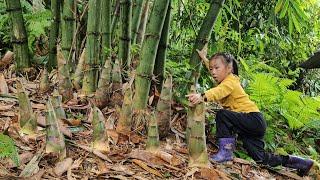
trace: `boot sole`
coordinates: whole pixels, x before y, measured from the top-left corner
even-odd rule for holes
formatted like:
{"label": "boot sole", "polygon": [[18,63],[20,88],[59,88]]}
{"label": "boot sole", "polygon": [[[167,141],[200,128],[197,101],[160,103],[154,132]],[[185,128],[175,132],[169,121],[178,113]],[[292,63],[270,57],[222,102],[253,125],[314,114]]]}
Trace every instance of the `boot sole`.
{"label": "boot sole", "polygon": [[315,163],[313,161],[311,165],[310,163],[310,165],[307,169],[302,171],[303,170],[299,170],[297,171],[298,173],[297,174],[302,177],[308,175],[309,172],[312,168],[312,166],[313,168]]}

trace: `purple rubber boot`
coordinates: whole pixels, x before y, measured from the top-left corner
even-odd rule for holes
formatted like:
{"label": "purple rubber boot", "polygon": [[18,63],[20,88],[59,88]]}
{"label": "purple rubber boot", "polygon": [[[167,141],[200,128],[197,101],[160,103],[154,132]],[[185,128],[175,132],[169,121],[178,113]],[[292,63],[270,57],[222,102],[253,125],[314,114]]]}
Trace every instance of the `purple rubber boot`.
{"label": "purple rubber boot", "polygon": [[233,160],[233,153],[235,146],[235,138],[220,138],[218,141],[219,151],[215,154],[212,157],[211,155],[211,160],[212,160],[219,163]]}
{"label": "purple rubber boot", "polygon": [[314,162],[313,161],[309,159],[304,159],[296,156],[292,156],[290,154],[288,160],[286,164],[284,164],[285,167],[289,167],[292,168],[297,169],[299,177],[300,176],[304,176],[308,174],[310,170],[313,165]]}

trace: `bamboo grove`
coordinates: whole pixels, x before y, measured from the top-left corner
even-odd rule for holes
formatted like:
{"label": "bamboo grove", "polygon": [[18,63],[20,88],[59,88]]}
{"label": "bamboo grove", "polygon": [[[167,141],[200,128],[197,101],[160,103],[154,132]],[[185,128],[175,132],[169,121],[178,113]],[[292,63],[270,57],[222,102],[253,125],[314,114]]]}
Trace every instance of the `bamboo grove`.
{"label": "bamboo grove", "polygon": [[[58,153],[60,160],[66,159],[67,142],[72,135],[68,130],[59,125],[61,120],[68,121],[62,105],[78,98],[89,104],[87,116],[89,122],[92,126],[92,153],[98,151],[104,153],[110,150],[103,109],[114,109],[116,114],[112,117],[116,122],[115,132],[124,135],[129,135],[133,133],[141,133],[147,135],[146,150],[153,153],[164,153],[161,149],[160,142],[169,135],[173,112],[172,105],[175,101],[182,104],[186,113],[186,125],[184,137],[187,145],[189,156],[189,166],[206,167],[210,166],[206,144],[205,123],[206,108],[203,103],[193,106],[187,103],[184,96],[187,92],[199,92],[199,83],[212,84],[208,79],[198,79],[203,72],[202,63],[196,51],[205,48],[211,41],[214,47],[210,51],[230,50],[231,46],[241,60],[241,64],[248,78],[269,82],[267,78],[256,75],[248,66],[256,66],[256,71],[260,71],[264,67],[263,71],[277,71],[267,65],[264,66],[254,61],[249,65],[238,55],[250,50],[244,49],[245,43],[240,38],[244,35],[240,32],[247,27],[240,26],[235,28],[239,31],[230,33],[232,37],[241,36],[231,45],[226,47],[224,40],[218,39],[224,37],[229,25],[235,27],[240,20],[241,14],[235,15],[227,8],[234,4],[235,8],[239,2],[235,0],[218,0],[200,1],[207,5],[202,10],[204,16],[196,21],[197,28],[191,18],[192,12],[182,0],[87,0],[83,1],[69,0],[52,0],[44,4],[46,9],[50,11],[50,25],[46,32],[45,63],[40,65],[33,63],[36,56],[30,51],[23,10],[20,0],[5,0],[6,10],[10,20],[11,38],[15,63],[15,70],[17,77],[22,76],[31,77],[37,68],[42,70],[40,77],[39,92],[46,95],[47,102],[45,107],[46,121],[46,153]],[[190,43],[186,57],[188,68],[177,66],[173,71],[166,66],[176,66],[171,61],[168,65],[168,54],[170,41],[185,34],[176,32],[181,29],[172,27],[173,21],[177,21],[173,14],[173,4],[179,6],[179,12],[175,16],[183,16],[189,25],[188,33],[192,34],[193,40],[188,42],[173,42],[179,45],[179,52],[183,52],[184,43]],[[31,103],[26,92],[23,80],[19,78],[16,83],[19,106],[21,133],[33,136],[38,133],[37,128],[36,114],[32,111]],[[182,83],[183,87],[173,84],[178,72]],[[289,26],[291,35],[294,28],[298,28],[295,22],[291,22]],[[55,75],[57,79],[54,86],[48,81]],[[285,14],[279,6],[276,13]],[[255,88],[260,88],[261,83],[254,82]],[[226,17],[231,18],[225,24],[221,24]],[[179,26],[184,28],[184,23],[181,19]],[[180,94],[174,92],[174,88],[179,88]],[[188,15],[182,13],[183,8]],[[289,16],[294,19],[294,15]]]}
{"label": "bamboo grove", "polygon": [[[57,152],[62,160],[66,157],[65,151],[64,132],[59,126],[59,119],[66,119],[61,103],[67,102],[73,98],[73,91],[76,90],[82,98],[90,101],[92,105],[89,117],[93,127],[93,148],[105,152],[109,151],[108,140],[104,124],[105,120],[100,110],[107,107],[121,108],[116,129],[119,133],[128,134],[134,129],[138,128],[142,132],[148,132],[147,150],[158,153],[160,138],[165,138],[170,130],[172,94],[172,77],[165,73],[165,66],[171,20],[171,14],[172,4],[171,0],[156,1],[142,0],[116,0],[112,1],[96,0],[89,0],[86,4],[82,4],[83,9],[77,9],[79,1],[71,0],[52,0],[49,6],[52,14],[51,26],[48,32],[49,39],[48,54],[48,59],[41,76],[40,92],[45,93],[50,92],[48,81],[48,74],[57,69],[58,86],[53,95],[50,96],[46,106],[47,141],[46,152]],[[32,68],[27,45],[27,36],[23,20],[20,1],[6,0],[7,9],[9,13],[13,31],[12,38],[16,64],[16,71],[23,74]],[[196,141],[192,140],[194,134],[204,135],[204,119],[195,116],[199,113],[195,112],[188,118],[199,126],[190,127],[190,144],[191,166],[208,166],[208,159],[205,144],[205,138]],[[206,44],[212,31],[215,20],[224,1],[212,1],[208,13],[197,38],[190,63],[196,64],[199,59],[196,55],[196,49],[200,49]],[[31,135],[35,133],[36,122],[27,96],[21,82],[19,82],[19,96],[22,132]],[[153,85],[161,92],[158,102],[154,111],[148,107],[149,94]],[[190,111],[198,111],[197,108],[191,107]],[[200,152],[202,160],[197,160]],[[138,47],[138,52],[134,52],[134,48]],[[201,149],[196,147],[201,143]]]}

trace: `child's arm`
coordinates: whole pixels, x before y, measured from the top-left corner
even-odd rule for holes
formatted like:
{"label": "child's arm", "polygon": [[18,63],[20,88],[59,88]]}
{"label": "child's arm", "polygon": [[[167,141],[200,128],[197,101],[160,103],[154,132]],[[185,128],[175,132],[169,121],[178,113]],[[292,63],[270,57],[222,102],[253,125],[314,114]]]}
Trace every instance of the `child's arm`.
{"label": "child's arm", "polygon": [[197,51],[199,56],[204,64],[205,64],[206,68],[210,71],[209,66],[209,61],[206,57],[207,53],[207,46],[206,44],[200,52],[197,48],[196,51]]}

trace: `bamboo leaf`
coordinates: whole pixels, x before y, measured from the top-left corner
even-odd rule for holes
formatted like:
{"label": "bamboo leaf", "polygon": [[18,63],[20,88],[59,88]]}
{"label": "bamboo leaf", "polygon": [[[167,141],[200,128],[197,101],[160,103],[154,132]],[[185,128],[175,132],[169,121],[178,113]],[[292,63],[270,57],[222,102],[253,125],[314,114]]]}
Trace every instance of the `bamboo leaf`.
{"label": "bamboo leaf", "polygon": [[229,13],[232,17],[233,18],[236,20],[238,20],[238,18],[233,14],[231,9],[226,5],[224,4],[223,6]]}
{"label": "bamboo leaf", "polygon": [[289,34],[291,35],[293,31],[293,24],[291,14],[291,9],[289,9],[289,14],[288,12],[289,18]]}
{"label": "bamboo leaf", "polygon": [[275,14],[276,14],[281,10],[283,3],[284,0],[278,0],[278,1],[275,7]]}
{"label": "bamboo leaf", "polygon": [[287,13],[289,5],[289,0],[285,0],[284,6],[283,7],[280,13],[279,17],[280,19],[284,17]]}
{"label": "bamboo leaf", "polygon": [[306,21],[308,18],[304,11],[302,11],[298,3],[294,0],[292,0],[291,3],[294,9],[297,14],[302,20]]}
{"label": "bamboo leaf", "polygon": [[292,20],[296,30],[300,33],[301,33],[301,26],[296,17],[295,12],[294,14],[291,10],[291,18]]}

